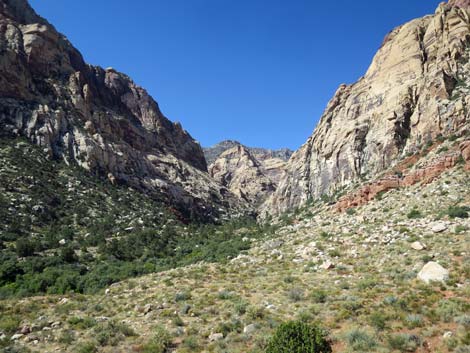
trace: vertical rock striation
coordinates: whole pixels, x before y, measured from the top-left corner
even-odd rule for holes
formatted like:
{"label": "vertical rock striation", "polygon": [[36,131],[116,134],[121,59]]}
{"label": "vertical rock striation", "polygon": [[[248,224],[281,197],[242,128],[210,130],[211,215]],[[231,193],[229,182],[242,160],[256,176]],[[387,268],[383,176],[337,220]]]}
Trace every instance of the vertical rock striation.
{"label": "vertical rock striation", "polygon": [[437,136],[454,134],[469,128],[470,47],[470,0],[452,0],[448,3],[441,3],[434,14],[414,20],[395,29],[387,35],[366,74],[352,85],[341,85],[328,105],[313,134],[288,162],[286,175],[281,181],[277,190],[262,207],[263,213],[280,212],[302,205],[309,199],[340,189],[365,176],[374,176],[393,165],[405,154],[415,151]]}
{"label": "vertical rock striation", "polygon": [[201,147],[179,124],[169,121],[161,112],[157,104],[144,89],[135,84],[129,77],[111,68],[106,69],[86,64],[81,55],[64,36],[57,32],[53,26],[37,15],[25,0],[0,0],[0,132],[25,136],[32,142],[41,146],[53,158],[59,158],[71,163],[76,163],[93,173],[107,177],[114,182],[121,182],[164,199],[179,209],[186,217],[195,218],[218,217],[220,212],[238,206],[236,198],[209,177],[205,158]]}

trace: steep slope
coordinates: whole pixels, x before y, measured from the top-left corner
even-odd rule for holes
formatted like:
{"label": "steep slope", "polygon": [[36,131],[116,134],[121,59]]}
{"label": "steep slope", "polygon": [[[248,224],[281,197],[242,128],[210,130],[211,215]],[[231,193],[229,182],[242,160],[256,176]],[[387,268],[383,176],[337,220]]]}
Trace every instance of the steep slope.
{"label": "steep slope", "polygon": [[173,204],[188,218],[213,218],[233,207],[238,207],[236,198],[209,177],[202,149],[179,124],[170,122],[161,112],[156,102],[127,76],[114,70],[87,65],[80,54],[65,37],[56,31],[47,21],[36,15],[26,0],[0,0],[0,127],[3,132],[27,137],[31,142],[41,146],[50,157],[62,159],[69,163],[75,163],[96,174],[107,178],[113,183],[124,183]]}
{"label": "steep slope", "polygon": [[470,1],[452,1],[440,4],[435,14],[414,20],[393,30],[387,36],[364,77],[352,85],[341,85],[333,98],[329,103],[314,133],[308,140],[289,160],[286,174],[275,193],[262,207],[264,213],[279,212],[302,205],[309,200],[339,190],[355,181],[374,177],[384,170],[395,164],[405,155],[414,153],[440,136],[458,135],[469,128],[469,121],[470,47]]}
{"label": "steep slope", "polygon": [[209,173],[213,179],[229,189],[233,193],[243,200],[253,205],[259,205],[269,195],[275,190],[276,185],[265,173],[263,166],[251,153],[248,149],[241,145],[239,145],[224,151],[209,168]]}

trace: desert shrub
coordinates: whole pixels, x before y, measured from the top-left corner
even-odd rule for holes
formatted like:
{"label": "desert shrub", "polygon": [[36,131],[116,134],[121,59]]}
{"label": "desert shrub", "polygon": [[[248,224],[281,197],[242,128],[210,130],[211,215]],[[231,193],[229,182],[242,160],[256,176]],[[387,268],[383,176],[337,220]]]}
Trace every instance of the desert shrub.
{"label": "desert shrub", "polygon": [[95,326],[97,322],[96,321],[96,320],[90,317],[82,317],[74,316],[70,318],[69,317],[68,323],[75,329],[87,329]]}
{"label": "desert shrub", "polygon": [[247,312],[248,304],[247,302],[242,300],[238,300],[238,301],[234,303],[234,307],[235,311],[238,315],[243,315]]}
{"label": "desert shrub", "polygon": [[6,315],[2,315],[1,317],[0,315],[0,331],[5,333],[8,334],[13,334],[17,330],[20,323],[20,321],[19,317]]}
{"label": "desert shrub", "polygon": [[314,290],[310,295],[310,296],[315,303],[325,303],[327,300],[327,294],[325,291],[321,290]]}
{"label": "desert shrub", "polygon": [[191,298],[191,293],[182,291],[175,294],[175,301],[177,302],[190,300]]}
{"label": "desert shrub", "polygon": [[407,215],[407,218],[410,219],[418,219],[423,217],[420,211],[416,209],[412,209]]}
{"label": "desert shrub", "polygon": [[68,345],[68,346],[76,340],[74,331],[70,330],[65,330],[67,331],[61,332],[63,333],[59,336],[58,341],[60,343]]}
{"label": "desert shrub", "polygon": [[330,342],[323,330],[317,326],[310,325],[299,321],[295,322],[294,321],[281,324],[269,342],[265,353],[331,353],[332,351]]}
{"label": "desert shrub", "polygon": [[451,206],[447,208],[446,214],[451,218],[468,218],[469,216],[469,212],[470,208],[469,207],[461,206]]}
{"label": "desert shrub", "polygon": [[385,329],[388,318],[384,313],[379,311],[374,311],[369,317],[369,321],[370,325],[376,329],[377,331],[381,331]]}
{"label": "desert shrub", "polygon": [[262,319],[266,316],[266,312],[263,306],[249,306],[247,312],[247,316],[252,320]]}
{"label": "desert shrub", "polygon": [[27,239],[23,238],[21,238],[16,241],[15,246],[16,252],[19,257],[26,257],[33,256],[35,251],[35,244],[31,241]]}
{"label": "desert shrub", "polygon": [[216,328],[216,332],[220,332],[221,333],[226,337],[229,333],[234,332],[242,333],[242,324],[240,320],[234,320],[229,321],[225,321],[223,322],[218,324]]}
{"label": "desert shrub", "polygon": [[141,353],[165,353],[169,347],[171,343],[171,336],[165,328],[161,326],[156,326],[154,334],[152,339],[141,347]]}
{"label": "desert shrub", "polygon": [[349,347],[354,351],[366,352],[370,351],[376,347],[377,343],[375,339],[372,335],[365,331],[360,329],[353,329],[347,333],[346,338]]}
{"label": "desert shrub", "polygon": [[406,334],[400,333],[402,334],[393,334],[389,336],[387,340],[389,345],[391,349],[397,350],[401,352],[412,352],[416,351],[421,344],[421,340],[418,336],[410,334]]}
{"label": "desert shrub", "polygon": [[80,344],[77,348],[76,352],[79,353],[94,353],[98,351],[98,350],[95,343],[93,342],[87,342]]}
{"label": "desert shrub", "polygon": [[405,319],[406,324],[409,328],[413,328],[422,327],[424,323],[423,321],[423,317],[421,315],[413,314],[409,314]]}
{"label": "desert shrub", "polygon": [[304,292],[301,288],[295,287],[293,288],[291,288],[287,293],[288,298],[292,301],[295,302],[302,301],[304,298]]}
{"label": "desert shrub", "polygon": [[125,337],[136,336],[135,332],[132,328],[125,324],[114,321],[111,321],[96,327],[95,328],[96,339],[100,346],[115,346],[121,341],[125,339]]}

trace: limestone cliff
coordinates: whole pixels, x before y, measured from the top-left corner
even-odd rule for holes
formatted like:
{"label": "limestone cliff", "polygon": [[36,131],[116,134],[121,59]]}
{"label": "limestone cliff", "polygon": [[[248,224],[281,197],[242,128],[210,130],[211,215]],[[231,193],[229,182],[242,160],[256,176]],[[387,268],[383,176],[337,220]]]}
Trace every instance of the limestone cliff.
{"label": "limestone cliff", "polygon": [[59,158],[71,163],[76,163],[94,173],[109,178],[112,183],[123,183],[166,200],[177,208],[186,216],[192,218],[217,217],[222,212],[239,205],[236,198],[209,177],[202,149],[181,126],[168,120],[161,112],[157,104],[144,89],[138,86],[127,76],[111,68],[104,69],[86,64],[77,49],[49,23],[37,15],[25,0],[0,0],[0,132],[25,136],[32,142],[41,146],[51,158]]}
{"label": "limestone cliff", "polygon": [[460,134],[469,128],[470,46],[470,0],[452,0],[448,3],[441,3],[434,14],[414,20],[395,29],[387,35],[366,74],[352,85],[341,85],[333,98],[329,103],[312,136],[289,160],[286,175],[281,181],[277,190],[262,207],[264,213],[279,212],[304,204],[307,200],[316,198],[325,193],[331,193],[361,178],[370,178],[395,164],[408,153],[416,152],[424,145],[440,135]]}
{"label": "limestone cliff", "polygon": [[241,145],[238,145],[223,152],[209,168],[209,174],[218,182],[229,189],[233,193],[243,200],[251,205],[259,205],[269,195],[275,190],[276,184],[267,175],[263,166],[252,154],[248,149]]}

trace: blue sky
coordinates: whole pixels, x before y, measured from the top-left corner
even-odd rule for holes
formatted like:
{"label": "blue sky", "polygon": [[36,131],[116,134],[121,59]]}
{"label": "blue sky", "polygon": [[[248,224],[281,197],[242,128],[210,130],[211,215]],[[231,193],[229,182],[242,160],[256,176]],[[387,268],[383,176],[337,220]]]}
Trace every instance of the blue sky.
{"label": "blue sky", "polygon": [[432,13],[441,0],[396,0],[392,1],[360,0],[315,1],[309,0],[87,0],[74,1],[53,0],[29,0],[33,7],[69,38],[91,64],[114,68],[127,74],[149,91],[169,119],[181,122],[186,130],[205,147],[224,139],[236,139],[248,145],[272,148],[287,147],[295,149],[304,143],[313,130],[330,98],[341,83],[351,83],[364,74],[385,35],[395,27],[411,19]]}

